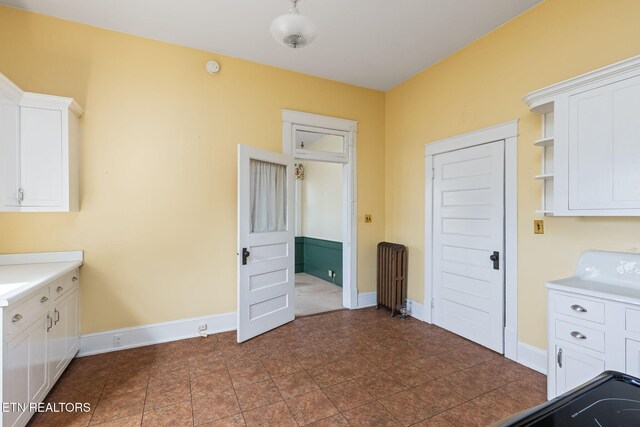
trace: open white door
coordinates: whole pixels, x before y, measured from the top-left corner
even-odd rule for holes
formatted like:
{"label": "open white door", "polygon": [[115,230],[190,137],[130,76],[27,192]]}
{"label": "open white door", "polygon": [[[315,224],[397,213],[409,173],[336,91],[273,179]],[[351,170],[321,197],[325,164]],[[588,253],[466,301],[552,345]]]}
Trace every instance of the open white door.
{"label": "open white door", "polygon": [[294,221],[294,157],[239,144],[238,149],[238,305],[237,342],[243,342],[295,319],[295,293],[294,240],[295,236]]}
{"label": "open white door", "polygon": [[435,155],[433,165],[433,297],[434,323],[453,332],[503,354],[504,311],[504,140]]}

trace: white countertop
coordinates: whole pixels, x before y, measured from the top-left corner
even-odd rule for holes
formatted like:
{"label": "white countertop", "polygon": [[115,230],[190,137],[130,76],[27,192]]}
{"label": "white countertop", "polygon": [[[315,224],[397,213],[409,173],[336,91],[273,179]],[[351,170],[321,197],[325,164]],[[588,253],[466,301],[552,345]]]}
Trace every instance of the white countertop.
{"label": "white countertop", "polygon": [[0,255],[0,307],[6,306],[20,299],[28,293],[48,284],[81,266],[83,262],[83,255],[81,251],[67,252],[30,254]]}
{"label": "white countertop", "polygon": [[546,284],[548,288],[601,298],[627,303],[640,305],[640,288],[615,284],[586,280],[573,277],[551,281]]}

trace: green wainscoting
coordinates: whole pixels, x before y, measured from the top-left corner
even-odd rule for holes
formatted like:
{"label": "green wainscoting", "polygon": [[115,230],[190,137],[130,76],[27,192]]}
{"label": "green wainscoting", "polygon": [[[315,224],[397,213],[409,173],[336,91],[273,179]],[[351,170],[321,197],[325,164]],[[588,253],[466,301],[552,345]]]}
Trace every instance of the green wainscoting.
{"label": "green wainscoting", "polygon": [[295,273],[299,273],[304,272],[304,237],[295,237]]}
{"label": "green wainscoting", "polygon": [[343,268],[342,264],[343,244],[338,242],[307,237],[296,237],[295,246],[295,272],[304,272],[324,280],[331,282],[332,278],[328,276],[328,270],[332,270],[336,272],[335,280],[335,284],[342,287],[343,281]]}

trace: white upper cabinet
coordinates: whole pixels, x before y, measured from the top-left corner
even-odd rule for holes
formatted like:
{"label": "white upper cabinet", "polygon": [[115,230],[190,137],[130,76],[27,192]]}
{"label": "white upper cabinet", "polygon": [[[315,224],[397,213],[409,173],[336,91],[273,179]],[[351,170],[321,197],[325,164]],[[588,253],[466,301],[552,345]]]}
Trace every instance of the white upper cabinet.
{"label": "white upper cabinet", "polygon": [[547,194],[553,195],[552,210],[543,208],[541,212],[558,216],[640,216],[640,83],[640,60],[639,56],[548,87],[529,94],[524,99],[532,111],[548,116],[552,114],[554,119],[553,158],[545,160],[552,163],[554,173],[550,188],[545,188]]}
{"label": "white upper cabinet", "polygon": [[0,98],[2,102],[2,113],[0,117],[0,149],[2,156],[0,167],[0,211],[35,212],[54,212],[77,211],[79,206],[77,147],[78,141],[78,119],[83,113],[82,109],[70,98],[22,92],[13,84],[0,74]]}

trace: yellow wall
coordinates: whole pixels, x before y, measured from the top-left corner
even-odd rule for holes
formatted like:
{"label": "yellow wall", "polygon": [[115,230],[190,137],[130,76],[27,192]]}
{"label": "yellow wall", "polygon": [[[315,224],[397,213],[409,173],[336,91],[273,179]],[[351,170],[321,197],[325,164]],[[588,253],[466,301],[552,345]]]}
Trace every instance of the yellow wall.
{"label": "yellow wall", "polygon": [[[82,333],[86,333],[236,310],[236,144],[246,143],[281,152],[281,110],[285,108],[358,120],[358,211],[375,214],[376,223],[364,224],[359,214],[359,292],[375,290],[375,245],[384,238],[384,179],[378,171],[384,169],[384,97],[383,93],[245,61],[114,32],[0,6],[0,71],[25,90],[73,97],[87,110],[82,120],[80,165],[81,169],[81,209],[79,213],[48,214],[0,214],[0,253],[85,249],[85,264],[82,270]],[[223,70],[216,76],[207,75],[203,65],[211,58],[220,61]]]}
{"label": "yellow wall", "polygon": [[424,297],[423,241],[424,221],[423,144],[439,139],[519,118],[518,175],[518,264],[519,340],[546,349],[546,305],[544,281],[571,275],[580,252],[589,249],[639,251],[640,218],[545,218],[545,235],[533,235],[533,220],[540,217],[532,212],[540,207],[541,185],[531,177],[539,172],[541,151],[531,143],[540,136],[540,116],[530,113],[521,99],[526,93],[629,57],[640,54],[640,3],[636,0],[548,0],[388,92],[386,99],[386,238],[410,245],[409,298],[422,301]]}

